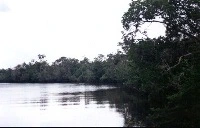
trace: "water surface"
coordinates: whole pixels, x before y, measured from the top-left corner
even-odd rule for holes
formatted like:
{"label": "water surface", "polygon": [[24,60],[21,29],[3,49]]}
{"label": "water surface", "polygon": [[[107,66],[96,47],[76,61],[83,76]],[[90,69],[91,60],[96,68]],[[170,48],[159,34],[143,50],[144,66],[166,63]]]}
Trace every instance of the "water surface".
{"label": "water surface", "polygon": [[[63,126],[67,127],[72,126],[74,127],[79,126],[83,127],[90,126],[98,127],[111,126],[121,127],[126,125],[132,117],[130,113],[131,107],[130,109],[129,99],[125,96],[123,91],[118,88],[104,85],[100,86],[91,85],[75,84],[0,84],[0,126],[41,126],[39,127],[48,126]],[[134,125],[139,125],[140,121],[135,120]]]}

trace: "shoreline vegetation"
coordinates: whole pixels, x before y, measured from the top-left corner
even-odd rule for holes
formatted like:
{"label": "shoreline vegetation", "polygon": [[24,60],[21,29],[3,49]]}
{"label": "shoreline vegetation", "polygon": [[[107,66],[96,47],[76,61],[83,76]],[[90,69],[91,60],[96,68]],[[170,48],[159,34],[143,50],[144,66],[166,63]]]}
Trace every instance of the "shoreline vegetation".
{"label": "shoreline vegetation", "polygon": [[[85,57],[83,60],[79,60],[72,58],[61,57],[50,65],[45,60],[45,55],[38,54],[38,61],[33,60],[27,64],[25,63],[18,65],[12,69],[0,69],[0,82],[13,82],[17,83],[22,82],[38,83],[45,82],[63,82],[67,83],[72,82],[88,83],[117,84],[121,85],[121,87],[127,87],[142,93],[147,100],[149,108],[144,116],[146,120],[147,120],[157,127],[200,127],[200,51],[200,0],[139,0],[135,1],[132,1],[128,10],[124,14],[122,18],[122,22],[124,30],[122,33],[123,35],[121,45],[123,52],[119,51],[115,54],[110,54],[105,57],[105,56],[101,54],[92,61]],[[146,30],[142,31],[141,27],[147,23],[158,23],[165,26],[165,36],[161,36],[156,38],[149,38]],[[144,35],[144,38],[136,39],[138,33]],[[134,122],[133,118],[130,122]]]}
{"label": "shoreline vegetation", "polygon": [[0,83],[77,83],[100,84],[112,84],[114,85],[119,84],[123,84],[127,81],[128,71],[127,73],[128,68],[128,64],[127,62],[126,55],[119,51],[115,54],[111,54],[107,55],[107,59],[104,55],[101,54],[96,58],[92,61],[85,57],[82,61],[77,60],[79,59],[62,57],[58,59],[50,65],[45,59],[45,55],[38,54],[38,60],[36,61],[34,60],[30,61],[32,62],[19,64],[12,69],[11,68],[5,69],[0,69]]}

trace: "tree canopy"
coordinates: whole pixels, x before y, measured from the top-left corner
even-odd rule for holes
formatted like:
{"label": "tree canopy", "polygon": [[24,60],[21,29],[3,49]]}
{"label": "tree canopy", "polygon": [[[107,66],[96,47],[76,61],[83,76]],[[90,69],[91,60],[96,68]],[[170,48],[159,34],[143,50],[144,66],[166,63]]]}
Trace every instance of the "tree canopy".
{"label": "tree canopy", "polygon": [[53,62],[52,64],[49,64],[45,59],[46,56],[41,54],[38,55],[38,61],[33,60],[27,64],[27,63],[20,64],[15,67],[12,69],[1,69],[0,72],[0,82],[18,82],[22,83],[26,82],[33,83],[56,83],[54,82],[61,83],[77,82],[86,83],[94,83],[99,84],[97,83],[117,84],[115,83],[121,84],[125,83],[127,80],[127,74],[126,70],[128,70],[126,55],[125,56],[122,52],[118,52],[115,54],[109,54],[106,58],[105,56],[101,54],[92,61],[85,57],[84,59],[79,61],[78,59],[73,58],[61,57]]}
{"label": "tree canopy", "polygon": [[[126,52],[127,52],[131,68],[129,82],[131,83],[140,90],[146,92],[153,113],[150,117],[158,122],[154,125],[163,126],[200,126],[199,108],[200,100],[200,80],[199,82],[200,74],[200,21],[200,0],[138,0],[136,1],[132,1],[128,10],[122,17],[122,23],[124,28],[123,37],[123,43],[120,43]],[[142,31],[141,28],[146,23],[157,23],[162,24],[166,27],[165,36],[161,36],[153,39],[149,38],[146,31]],[[145,38],[137,39],[137,33],[145,34]],[[155,30],[159,28],[155,28]]]}

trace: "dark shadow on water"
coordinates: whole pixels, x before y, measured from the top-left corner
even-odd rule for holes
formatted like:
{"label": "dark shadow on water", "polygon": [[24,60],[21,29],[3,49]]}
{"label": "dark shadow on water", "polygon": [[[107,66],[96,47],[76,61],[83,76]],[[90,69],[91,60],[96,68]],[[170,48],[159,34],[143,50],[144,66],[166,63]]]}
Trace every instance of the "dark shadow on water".
{"label": "dark shadow on water", "polygon": [[69,93],[71,92],[54,93],[49,94],[47,89],[44,85],[44,87],[41,87],[40,93],[38,98],[24,100],[22,104],[26,104],[34,106],[39,106],[40,110],[46,110],[50,101],[51,97],[53,97],[54,102],[57,104],[66,108],[69,106],[75,106],[84,105],[84,108],[88,109],[91,107],[88,105],[93,105],[95,104],[97,109],[103,109],[108,108],[112,110],[116,110],[116,112],[120,114],[124,119],[124,125],[125,127],[136,126],[151,126],[151,122],[149,122],[146,118],[149,112],[148,105],[145,99],[140,94],[136,93],[135,92],[128,89],[122,88],[100,89],[95,91],[77,92]]}
{"label": "dark shadow on water", "polygon": [[123,116],[124,120],[124,125],[125,127],[134,126],[146,126],[150,125],[148,121],[147,123],[146,116],[148,113],[148,105],[144,98],[143,98],[137,94],[129,90],[120,88],[113,88],[115,89],[99,90],[95,91],[79,92],[72,93],[66,92],[55,94],[60,98],[56,101],[61,105],[63,106],[68,105],[80,105],[80,101],[84,99],[85,104],[85,108],[88,108],[87,105],[94,104],[96,104],[98,109],[101,109],[109,106],[110,109],[115,108],[117,112],[121,114]]}

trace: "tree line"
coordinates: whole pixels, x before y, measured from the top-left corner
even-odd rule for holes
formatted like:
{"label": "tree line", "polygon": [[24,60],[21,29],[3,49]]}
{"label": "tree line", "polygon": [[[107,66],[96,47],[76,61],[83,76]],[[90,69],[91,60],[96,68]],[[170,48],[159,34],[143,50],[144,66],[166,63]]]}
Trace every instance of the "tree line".
{"label": "tree line", "polygon": [[101,54],[98,55],[98,57],[94,58],[94,61],[90,61],[86,56],[83,60],[79,60],[74,58],[61,57],[51,64],[48,63],[45,59],[46,56],[42,54],[38,54],[38,59],[37,61],[33,60],[31,62],[27,63],[23,63],[18,65],[12,69],[11,68],[5,69],[1,69],[0,72],[0,82],[26,83],[67,83],[71,82],[92,83],[105,83],[114,84],[118,83],[121,84],[126,82],[128,74],[127,76],[128,65],[126,57],[126,55],[119,51],[115,54],[108,54],[107,57]]}

